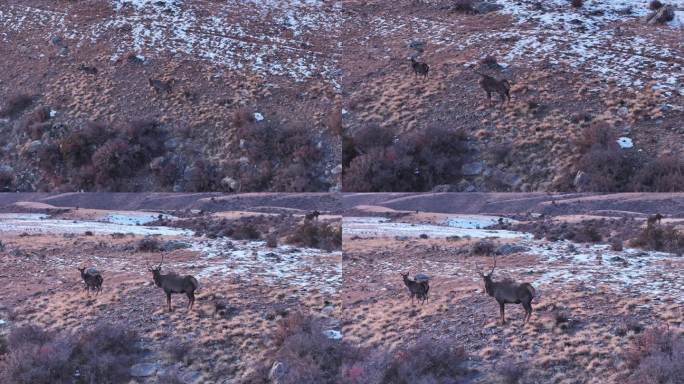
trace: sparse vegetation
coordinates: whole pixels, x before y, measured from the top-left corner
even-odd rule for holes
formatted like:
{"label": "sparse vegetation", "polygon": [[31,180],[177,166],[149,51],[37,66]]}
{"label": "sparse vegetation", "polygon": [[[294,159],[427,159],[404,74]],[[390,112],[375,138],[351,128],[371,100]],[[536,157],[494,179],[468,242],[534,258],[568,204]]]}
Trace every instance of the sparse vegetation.
{"label": "sparse vegetation", "polygon": [[630,240],[630,245],[648,250],[660,251],[674,253],[680,255],[684,254],[684,234],[672,226],[657,224],[649,224],[635,237]]}
{"label": "sparse vegetation", "polygon": [[9,96],[4,105],[0,111],[0,117],[15,117],[25,110],[30,107],[33,102],[34,98],[26,94],[20,93]]}
{"label": "sparse vegetation", "polygon": [[604,192],[625,192],[632,191],[655,192],[673,192],[681,190],[684,180],[684,159],[674,155],[670,155],[649,159],[631,149],[621,149],[617,142],[617,136],[614,130],[606,124],[598,124],[586,128],[582,136],[576,143],[578,151],[582,154],[577,163],[578,170],[583,174],[582,178],[576,180],[575,188],[583,191]]}
{"label": "sparse vegetation", "polygon": [[319,221],[310,221],[306,220],[295,228],[292,233],[288,236],[286,241],[291,244],[308,247],[324,249],[329,251],[341,249],[342,245],[342,230],[340,224],[332,224]]}
{"label": "sparse vegetation", "polygon": [[135,346],[136,334],[119,324],[100,324],[88,330],[74,334],[48,332],[37,326],[25,326],[13,329],[8,338],[8,351],[4,360],[0,362],[0,372],[3,378],[3,383],[14,384],[65,384],[74,382],[74,377],[78,377],[78,383],[117,383],[129,380],[129,369],[138,352]]}
{"label": "sparse vegetation", "polygon": [[627,379],[628,384],[672,384],[684,382],[684,337],[664,328],[653,328],[647,330],[635,340],[632,346],[625,354],[625,358],[631,371]]}
{"label": "sparse vegetation", "polygon": [[161,251],[162,247],[160,241],[153,237],[145,237],[137,242],[135,246],[137,252],[157,252]]}

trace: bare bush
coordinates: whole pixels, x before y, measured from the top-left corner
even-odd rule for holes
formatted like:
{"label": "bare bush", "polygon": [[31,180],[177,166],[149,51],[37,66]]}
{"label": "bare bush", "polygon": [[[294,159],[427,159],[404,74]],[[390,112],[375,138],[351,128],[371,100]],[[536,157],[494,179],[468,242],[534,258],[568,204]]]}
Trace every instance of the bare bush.
{"label": "bare bush", "polygon": [[162,250],[162,246],[159,240],[155,238],[151,237],[146,237],[136,242],[136,252],[158,252]]}
{"label": "bare bush", "polygon": [[437,185],[454,183],[462,179],[461,167],[468,152],[467,145],[467,137],[464,132],[438,128],[431,128],[395,139],[389,127],[388,128],[363,129],[352,139],[352,143],[347,142],[344,148],[347,152],[343,155],[349,166],[344,169],[343,186],[346,191],[365,192],[413,191],[428,191]]}
{"label": "bare bush", "polygon": [[471,250],[471,254],[476,255],[493,255],[496,249],[496,245],[492,241],[486,240],[480,240],[472,245]]}
{"label": "bare bush", "polygon": [[79,383],[106,383],[125,382],[130,378],[129,369],[138,353],[136,346],[137,334],[120,325],[101,324],[87,330],[73,335],[65,333],[57,334],[46,332],[37,326],[25,326],[12,330],[8,338],[8,352],[4,360],[0,364],[0,376],[6,384],[64,384],[73,383],[76,372]]}
{"label": "bare bush", "polygon": [[627,381],[631,384],[671,384],[684,382],[684,337],[666,329],[660,328],[654,328],[647,330],[637,338],[631,347],[625,354],[625,358],[631,371]]}
{"label": "bare bush", "polygon": [[579,8],[583,7],[584,3],[584,1],[582,0],[571,0],[570,2],[572,7],[575,8]]}
{"label": "bare bush", "polygon": [[0,117],[15,117],[25,110],[30,107],[33,102],[33,97],[29,95],[20,93],[9,96],[4,105],[0,111]]}
{"label": "bare bush", "polygon": [[630,245],[636,247],[648,250],[660,251],[674,253],[680,255],[684,254],[684,234],[671,225],[652,224],[646,226],[638,235],[630,240]]}
{"label": "bare bush", "polygon": [[342,232],[340,226],[327,223],[318,220],[314,221],[306,220],[294,229],[294,230],[286,239],[287,243],[301,246],[324,249],[329,251],[341,249],[342,243]]}

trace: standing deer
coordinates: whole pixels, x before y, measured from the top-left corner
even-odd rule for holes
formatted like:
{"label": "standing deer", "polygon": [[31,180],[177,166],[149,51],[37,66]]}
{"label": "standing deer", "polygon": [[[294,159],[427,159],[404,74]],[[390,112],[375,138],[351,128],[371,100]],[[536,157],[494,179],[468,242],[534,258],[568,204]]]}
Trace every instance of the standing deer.
{"label": "standing deer", "polygon": [[79,271],[85,285],[85,289],[89,295],[91,290],[95,291],[96,295],[100,293],[103,280],[101,273],[96,269],[91,267],[87,269],[85,268],[77,268]]}
{"label": "standing deer", "polygon": [[411,303],[413,304],[414,297],[421,301],[421,304],[428,300],[429,284],[427,280],[418,281],[412,280],[408,277],[410,273],[399,273],[402,277],[404,283],[409,290],[411,299]]}
{"label": "standing deer", "polygon": [[168,94],[172,92],[172,86],[174,82],[173,80],[169,80],[165,81],[154,79],[149,78],[148,81],[150,86],[152,87],[156,94],[160,94],[164,92]]}
{"label": "standing deer", "polygon": [[416,61],[414,57],[410,57],[411,63],[415,76],[422,75],[425,79],[428,75],[429,69],[429,65],[423,62]]}
{"label": "standing deer", "polygon": [[317,220],[320,214],[321,213],[317,210],[313,210],[315,211],[309,213],[305,215],[305,219],[306,221]]}
{"label": "standing deer", "polygon": [[647,218],[647,226],[650,227],[657,223],[658,224],[660,224],[662,219],[664,216],[659,213],[654,214],[656,215],[652,215]]}
{"label": "standing deer", "polygon": [[491,96],[494,91],[500,96],[502,105],[504,101],[510,102],[510,83],[507,79],[498,80],[491,76],[479,72],[475,72],[481,76],[479,83],[482,88],[486,92],[489,103],[492,104]]}
{"label": "standing deer", "polygon": [[189,300],[187,308],[191,310],[195,302],[194,292],[200,287],[197,279],[190,275],[180,276],[175,273],[161,274],[161,269],[164,258],[162,254],[162,258],[158,266],[153,268],[148,267],[148,271],[152,272],[154,280],[156,286],[163,289],[167,297],[167,303],[169,311],[172,311],[171,302],[171,293],[185,293]]}
{"label": "standing deer", "polygon": [[524,324],[528,321],[532,313],[532,307],[531,303],[536,294],[534,287],[528,283],[519,284],[510,280],[498,281],[493,281],[492,277],[496,264],[496,256],[494,256],[494,265],[489,274],[478,272],[483,279],[485,284],[485,290],[488,295],[494,297],[499,304],[500,308],[501,322],[505,325],[505,320],[504,307],[506,303],[522,304],[526,313],[524,319]]}

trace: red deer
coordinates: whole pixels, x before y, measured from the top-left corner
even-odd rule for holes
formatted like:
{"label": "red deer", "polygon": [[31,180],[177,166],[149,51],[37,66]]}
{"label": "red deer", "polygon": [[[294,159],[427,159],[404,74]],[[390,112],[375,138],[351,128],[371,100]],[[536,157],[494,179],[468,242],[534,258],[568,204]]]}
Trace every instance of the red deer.
{"label": "red deer", "polygon": [[510,83],[507,79],[498,80],[491,76],[479,72],[475,72],[481,76],[479,83],[482,88],[486,92],[489,103],[492,104],[491,95],[495,92],[500,96],[502,105],[504,101],[510,102]]}
{"label": "red deer", "polygon": [[411,299],[411,303],[413,304],[414,297],[421,301],[421,304],[428,300],[429,284],[426,278],[419,281],[412,280],[408,277],[410,273],[406,273],[401,273],[402,278],[404,283],[409,290]]}
{"label": "red deer", "polygon": [[658,224],[660,224],[662,219],[665,217],[659,213],[654,214],[656,215],[652,215],[647,218],[647,226],[650,227],[657,223]]}
{"label": "red deer", "polygon": [[194,304],[195,298],[194,293],[199,287],[199,283],[193,276],[189,275],[181,276],[174,273],[165,274],[161,274],[161,269],[164,258],[162,254],[162,258],[158,266],[153,268],[148,268],[149,271],[152,272],[154,280],[156,286],[163,289],[167,297],[167,303],[169,311],[172,311],[171,302],[171,293],[185,293],[189,300],[187,308],[191,310]]}
{"label": "red deer", "polygon": [[423,62],[416,61],[414,57],[411,57],[410,59],[415,76],[422,75],[425,79],[428,75],[429,69],[429,65]]}
{"label": "red deer", "polygon": [[305,215],[305,219],[306,221],[317,220],[320,215],[320,212],[316,210]]}
{"label": "red deer", "polygon": [[91,290],[95,291],[96,295],[100,293],[103,280],[101,273],[96,269],[91,267],[87,269],[85,268],[76,268],[80,271],[80,275],[85,285],[85,289],[89,294]]}
{"label": "red deer", "polygon": [[483,279],[485,284],[485,290],[488,295],[494,297],[499,304],[500,308],[501,322],[505,325],[505,320],[504,307],[506,303],[522,304],[526,313],[524,319],[524,324],[528,321],[532,313],[532,308],[531,301],[536,297],[536,292],[533,286],[528,283],[519,284],[510,280],[494,281],[492,279],[493,272],[496,267],[496,256],[494,256],[494,264],[489,274],[478,272]]}

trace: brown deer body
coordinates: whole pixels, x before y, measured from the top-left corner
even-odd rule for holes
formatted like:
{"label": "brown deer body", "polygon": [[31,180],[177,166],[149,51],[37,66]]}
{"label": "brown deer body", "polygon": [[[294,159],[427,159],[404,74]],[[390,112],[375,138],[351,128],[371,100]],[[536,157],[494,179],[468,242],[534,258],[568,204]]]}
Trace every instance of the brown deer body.
{"label": "brown deer body", "polygon": [[313,220],[317,220],[320,215],[320,212],[316,210],[305,215],[305,220],[309,221]]}
{"label": "brown deer body", "polygon": [[658,224],[660,224],[662,219],[664,216],[659,213],[655,213],[657,214],[648,217],[647,220],[647,226],[651,227],[652,226],[657,223]]}
{"label": "brown deer body", "polygon": [[428,75],[429,69],[429,65],[423,62],[416,61],[414,57],[410,57],[411,63],[415,76],[422,75],[423,77],[427,77]]}
{"label": "brown deer body", "polygon": [[505,100],[510,104],[510,85],[509,81],[505,79],[499,80],[491,76],[479,72],[475,72],[481,76],[479,83],[483,90],[486,92],[488,100],[491,106],[492,101],[491,98],[492,93],[496,93],[499,94],[502,104]]}
{"label": "brown deer body", "polygon": [[79,271],[85,285],[85,289],[89,294],[92,289],[96,294],[100,294],[103,279],[99,271],[94,268],[88,268],[86,271],[86,268],[77,268]]}
{"label": "brown deer body", "polygon": [[148,79],[149,84],[154,90],[156,94],[159,94],[164,92],[167,93],[171,93],[172,90],[173,80],[163,81],[161,80],[151,79],[152,78]]}
{"label": "brown deer body", "polygon": [[494,255],[494,265],[489,274],[478,273],[483,278],[485,285],[485,290],[488,295],[494,297],[499,302],[501,321],[505,325],[505,304],[521,304],[525,310],[524,323],[528,322],[532,312],[532,301],[536,295],[536,291],[532,285],[528,283],[518,283],[511,281],[493,281],[492,277],[496,264],[496,258]]}
{"label": "brown deer body", "polygon": [[149,271],[152,272],[155,285],[163,289],[167,297],[167,303],[169,311],[172,311],[171,302],[171,294],[176,293],[185,293],[188,298],[188,309],[192,309],[195,301],[194,292],[198,289],[199,285],[198,281],[193,276],[189,275],[181,276],[174,273],[165,274],[161,274],[161,268],[163,261],[163,255],[162,260],[158,266],[154,268],[148,268]]}
{"label": "brown deer body", "polygon": [[402,278],[404,283],[409,290],[411,299],[411,303],[413,304],[414,297],[421,301],[421,304],[428,300],[429,284],[427,281],[423,281],[419,282],[413,280],[408,277],[410,273],[401,273]]}

